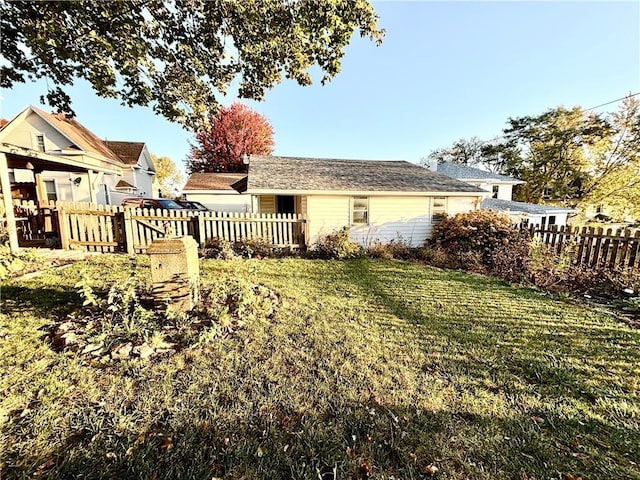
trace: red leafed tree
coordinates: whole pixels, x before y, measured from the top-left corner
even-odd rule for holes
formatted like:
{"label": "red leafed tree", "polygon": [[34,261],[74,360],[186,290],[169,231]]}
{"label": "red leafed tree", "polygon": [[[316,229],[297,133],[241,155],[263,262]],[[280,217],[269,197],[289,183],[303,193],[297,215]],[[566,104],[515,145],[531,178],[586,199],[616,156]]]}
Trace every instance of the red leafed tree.
{"label": "red leafed tree", "polygon": [[192,145],[187,161],[187,167],[190,173],[201,172],[209,173],[214,172],[247,172],[247,166],[243,161],[243,155],[270,155],[273,151],[274,144],[273,137],[273,130],[269,122],[265,117],[246,106],[236,102],[229,107],[224,107],[214,116],[210,118],[211,127],[207,130],[201,130],[196,135],[196,145]]}

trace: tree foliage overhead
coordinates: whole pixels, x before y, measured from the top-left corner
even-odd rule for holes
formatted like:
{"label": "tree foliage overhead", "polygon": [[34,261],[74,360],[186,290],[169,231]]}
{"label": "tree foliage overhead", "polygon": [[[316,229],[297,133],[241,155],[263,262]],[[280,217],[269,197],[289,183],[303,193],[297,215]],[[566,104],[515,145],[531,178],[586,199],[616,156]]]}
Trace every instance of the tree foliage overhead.
{"label": "tree foliage overhead", "polygon": [[45,101],[58,111],[73,114],[70,96],[64,91],[77,77],[88,81],[101,97],[120,98],[124,105],[151,105],[160,115],[194,129],[205,121],[208,110],[218,108],[217,95],[224,94],[235,79],[239,79],[239,97],[261,100],[265,91],[282,80],[283,75],[304,86],[313,82],[307,69],[316,64],[323,72],[322,83],[331,80],[340,70],[344,49],[355,31],[380,43],[384,32],[377,28],[377,16],[371,5],[364,0],[242,0],[183,0],[61,1],[41,2],[0,0],[0,46],[5,65],[0,66],[0,87],[5,88],[33,79],[46,78],[49,86]]}
{"label": "tree foliage overhead", "polygon": [[216,115],[210,118],[210,128],[200,130],[196,135],[197,146],[192,145],[190,154],[187,160],[189,173],[200,172],[244,172],[248,169],[243,160],[244,155],[270,155],[274,149],[273,130],[266,117],[237,102],[228,107],[220,109]]}
{"label": "tree foliage overhead", "polygon": [[151,153],[151,157],[154,164],[156,175],[156,181],[162,197],[169,198],[174,197],[184,181],[184,177],[176,165],[170,158],[165,156],[159,157]]}

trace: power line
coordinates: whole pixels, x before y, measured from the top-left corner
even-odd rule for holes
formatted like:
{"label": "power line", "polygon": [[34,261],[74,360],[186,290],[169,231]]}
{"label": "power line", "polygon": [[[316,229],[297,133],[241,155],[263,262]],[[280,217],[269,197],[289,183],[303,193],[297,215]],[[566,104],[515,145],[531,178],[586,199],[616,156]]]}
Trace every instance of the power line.
{"label": "power line", "polygon": [[596,106],[590,108],[584,109],[587,111],[593,110],[598,108],[618,102],[627,98],[636,97],[634,96],[640,95],[640,92],[636,92],[638,93],[629,94],[625,96]]}

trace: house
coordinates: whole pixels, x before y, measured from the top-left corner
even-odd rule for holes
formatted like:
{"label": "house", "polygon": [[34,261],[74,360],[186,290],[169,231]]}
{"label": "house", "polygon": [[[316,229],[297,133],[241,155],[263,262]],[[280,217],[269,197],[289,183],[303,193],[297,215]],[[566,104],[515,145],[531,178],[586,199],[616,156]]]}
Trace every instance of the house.
{"label": "house", "polygon": [[525,182],[521,180],[487,171],[450,162],[438,164],[435,171],[444,175],[469,183],[492,193],[492,198],[503,200],[512,200],[512,191],[514,185],[524,184]]}
{"label": "house", "polygon": [[182,196],[184,200],[196,201],[201,203],[209,209],[217,211],[248,212],[252,211],[251,195],[240,192],[246,190],[247,174],[243,173],[193,173],[189,177],[182,191]]}
{"label": "house", "polygon": [[0,131],[0,152],[6,155],[12,198],[26,200],[59,200],[105,204],[118,204],[122,196],[141,195],[152,196],[152,188],[155,172],[152,160],[145,144],[138,142],[115,142],[102,140],[74,119],[61,114],[48,113],[30,105],[4,126]]}
{"label": "house", "polygon": [[384,243],[399,239],[415,246],[422,245],[426,239],[431,237],[433,226],[447,216],[476,209],[482,200],[491,194],[477,187],[404,161],[349,160],[251,155],[250,159],[246,193],[252,196],[252,211],[260,213],[292,213],[304,215],[307,220],[305,238],[307,245],[313,245],[320,237],[345,227],[349,227],[351,239],[365,245],[378,241]]}
{"label": "house", "polygon": [[442,174],[471,184],[491,193],[491,197],[484,199],[479,208],[496,210],[506,213],[516,222],[521,222],[538,225],[566,225],[570,214],[575,213],[574,209],[542,204],[536,204],[512,201],[512,190],[514,185],[522,184],[526,182],[514,178],[455,163],[446,162],[436,165],[437,172]]}

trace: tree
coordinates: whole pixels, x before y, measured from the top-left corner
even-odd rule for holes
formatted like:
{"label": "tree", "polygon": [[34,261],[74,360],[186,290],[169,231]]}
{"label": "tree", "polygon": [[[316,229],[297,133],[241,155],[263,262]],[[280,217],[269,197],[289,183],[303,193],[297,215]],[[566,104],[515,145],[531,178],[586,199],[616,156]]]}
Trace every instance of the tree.
{"label": "tree", "polygon": [[426,165],[431,161],[435,161],[439,164],[449,162],[474,167],[482,164],[482,149],[484,142],[475,136],[468,140],[464,138],[455,141],[451,147],[433,150],[427,157],[421,160],[421,165]]}
{"label": "tree", "polygon": [[239,79],[239,97],[261,100],[265,91],[281,81],[283,74],[303,86],[313,82],[308,68],[315,65],[323,72],[322,83],[330,81],[340,70],[344,49],[355,31],[380,43],[385,32],[377,28],[377,17],[371,5],[364,0],[326,0],[321,2],[308,0],[248,0],[238,1],[212,0],[131,0],[114,2],[76,1],[33,2],[0,0],[0,51],[5,62],[0,68],[0,88],[9,88],[28,79],[46,78],[50,86],[45,99],[54,109],[73,115],[70,98],[64,89],[78,79],[86,79],[100,97],[118,98],[126,105],[153,105],[154,110],[169,119],[194,129],[205,121],[208,110],[217,110],[216,94],[225,92],[235,79]]}
{"label": "tree", "polygon": [[245,172],[247,168],[243,161],[244,155],[268,155],[272,153],[274,144],[273,137],[273,130],[266,117],[241,104],[236,102],[229,107],[223,108],[214,116],[210,120],[211,128],[200,130],[196,135],[197,146],[192,145],[190,154],[187,160],[187,167],[190,173],[199,172]]}
{"label": "tree", "polygon": [[158,184],[161,196],[170,198],[176,196],[176,193],[182,185],[184,181],[184,176],[178,169],[175,163],[170,158],[165,156],[159,157],[151,153],[151,157],[155,167],[156,174],[156,178],[155,180]]}
{"label": "tree", "polygon": [[583,209],[600,206],[605,208],[608,215],[619,221],[629,216],[636,219],[640,219],[640,102],[631,96],[624,99],[618,111],[606,116],[610,134],[592,149],[589,175],[583,186],[583,190],[579,205]]}
{"label": "tree", "polygon": [[590,164],[589,151],[603,142],[610,133],[608,123],[602,117],[578,107],[570,109],[559,107],[537,116],[529,116],[508,119],[508,128],[503,130],[504,135],[501,141],[487,145],[482,151],[486,161],[498,167],[501,173],[522,179],[527,183],[517,189],[517,199],[540,204],[547,189],[551,190],[555,198],[563,200],[574,205],[582,194],[583,184],[589,179]]}

